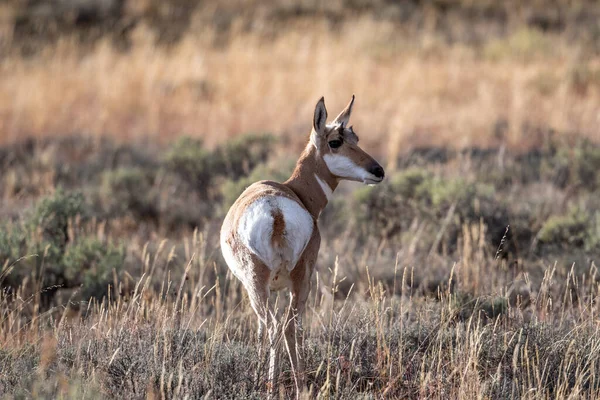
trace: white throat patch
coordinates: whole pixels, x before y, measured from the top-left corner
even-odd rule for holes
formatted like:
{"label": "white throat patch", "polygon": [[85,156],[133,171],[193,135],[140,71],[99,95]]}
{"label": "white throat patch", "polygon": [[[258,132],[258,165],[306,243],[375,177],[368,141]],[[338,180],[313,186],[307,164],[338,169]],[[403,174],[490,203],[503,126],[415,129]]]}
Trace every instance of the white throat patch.
{"label": "white throat patch", "polygon": [[363,168],[354,163],[351,159],[345,156],[337,154],[326,154],[323,158],[328,168],[332,174],[338,177],[363,182],[376,179],[372,174],[368,172]]}
{"label": "white throat patch", "polygon": [[321,188],[328,202],[330,200],[333,194],[333,191],[329,185],[315,174],[315,177]]}

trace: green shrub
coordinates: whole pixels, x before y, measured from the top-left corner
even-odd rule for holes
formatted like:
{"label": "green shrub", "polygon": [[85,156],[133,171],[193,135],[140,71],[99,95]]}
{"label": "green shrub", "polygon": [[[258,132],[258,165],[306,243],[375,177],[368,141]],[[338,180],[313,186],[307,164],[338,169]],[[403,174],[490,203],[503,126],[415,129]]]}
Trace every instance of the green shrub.
{"label": "green shrub", "polygon": [[168,170],[175,172],[195,186],[201,188],[211,184],[215,171],[219,169],[219,157],[205,149],[201,140],[188,137],[180,137],[167,152],[165,158],[165,164]]}
{"label": "green shrub", "polygon": [[418,211],[406,202],[402,196],[395,192],[393,185],[388,183],[379,184],[377,189],[370,187],[363,187],[356,190],[352,198],[349,206],[354,212],[345,214],[349,218],[348,222],[355,225],[358,233],[365,237],[372,236],[387,238],[398,234],[410,224],[410,220]]}
{"label": "green shrub", "polygon": [[53,196],[42,199],[37,205],[29,219],[28,226],[32,231],[40,233],[42,242],[62,249],[69,240],[68,231],[69,223],[78,218],[85,220],[89,216],[89,211],[86,206],[83,194],[79,192],[66,192],[59,188]]}
{"label": "green shrub", "polygon": [[454,202],[459,211],[466,219],[471,220],[477,219],[479,212],[476,200],[481,200],[492,199],[494,192],[494,188],[486,184],[474,183],[470,183],[461,178],[448,179],[441,177],[435,177],[424,182],[418,188],[418,198],[436,211],[444,213]]}
{"label": "green shrub", "polygon": [[[495,192],[491,185],[469,183],[460,178],[448,178],[436,176],[426,170],[420,169],[410,169],[398,174],[392,179],[390,187],[392,193],[418,205],[439,215],[443,215],[452,204],[456,203],[459,210],[466,216],[470,216],[476,212],[474,198],[491,198]],[[374,188],[366,188],[356,194],[358,200],[372,192]]]}
{"label": "green shrub", "polygon": [[451,207],[455,205],[451,220],[446,228],[447,243],[454,244],[462,228],[462,223],[477,222],[482,218],[487,225],[502,225],[504,229],[508,223],[507,209],[495,199],[493,186],[468,182],[461,178],[446,178],[437,176],[424,169],[412,168],[398,173],[389,182],[375,187],[365,187],[357,190],[352,198],[350,207],[355,211],[350,216],[364,237],[371,236],[388,238],[398,236],[407,231],[415,219],[428,222],[428,230],[422,237],[423,243],[432,242],[439,229],[441,221],[447,216]]}
{"label": "green shrub", "polygon": [[5,224],[0,227],[0,267],[4,265],[7,262],[11,263],[16,259],[21,252],[21,249],[24,236],[21,229],[14,224]]}
{"label": "green shrub", "polygon": [[85,300],[94,297],[100,299],[107,294],[107,286],[113,282],[113,271],[118,273],[121,269],[123,265],[125,257],[125,252],[123,247],[118,247],[109,243],[105,243],[95,238],[87,237],[78,241],[67,248],[62,260],[62,264],[64,268],[64,276],[70,287],[82,285],[80,295]]}
{"label": "green shrub", "polygon": [[600,212],[597,211],[592,214],[580,208],[574,207],[565,215],[555,216],[550,216],[543,225],[537,237],[543,248],[554,248],[558,249],[579,248],[589,251],[596,251],[600,250]]}
{"label": "green shrub", "polygon": [[391,182],[395,192],[406,198],[412,198],[416,199],[423,194],[421,189],[423,185],[432,180],[432,174],[424,169],[417,168],[413,168],[396,175]]}
{"label": "green shrub", "polygon": [[[63,283],[57,271],[56,267],[62,256],[62,250],[58,244],[43,238],[30,228],[16,223],[7,223],[0,226],[0,269],[5,268],[0,274],[0,286],[5,286],[15,288],[19,286],[28,278],[38,280],[42,279],[42,285],[45,287],[59,285]],[[43,276],[39,276],[44,266]]]}
{"label": "green shrub", "polygon": [[219,173],[235,180],[250,174],[256,166],[267,161],[272,151],[275,141],[273,137],[269,135],[260,135],[250,134],[235,138],[218,150],[220,154],[223,170]]}
{"label": "green shrub", "polygon": [[[81,193],[70,193],[59,190],[55,194],[40,201],[24,224],[10,223],[4,225],[0,230],[0,261],[3,266],[14,264],[14,268],[0,280],[0,284],[4,286],[16,287],[22,284],[25,278],[29,277],[36,280],[44,290],[42,294],[49,301],[58,287],[71,288],[82,286],[81,294],[83,298],[95,297],[99,298],[106,294],[106,285],[112,281],[112,270],[119,271],[124,261],[124,249],[109,244],[105,244],[94,238],[82,236],[76,238],[69,234],[75,230],[68,227],[76,218],[82,217],[83,224],[88,214],[88,208]],[[15,263],[20,257],[24,258]]]}
{"label": "green shrub", "polygon": [[589,191],[594,191],[600,187],[600,179],[598,175],[598,170],[600,170],[600,146],[593,143],[588,140],[582,140],[575,144],[571,144],[565,141],[555,141],[549,144],[541,167],[542,176],[558,187],[564,188],[570,185],[575,185]]}
{"label": "green shrub", "polygon": [[584,140],[580,145],[575,148],[574,153],[574,164],[575,182],[573,183],[580,185],[590,191],[595,191],[600,185],[600,178],[598,172],[600,169],[600,147],[586,140]]}
{"label": "green shrub", "polygon": [[119,215],[129,213],[138,219],[157,218],[158,212],[156,202],[155,194],[153,190],[153,174],[149,171],[139,168],[120,168],[115,170],[104,173],[102,185],[103,196],[105,200],[110,215]]}
{"label": "green shrub", "polygon": [[600,211],[595,211],[589,219],[589,224],[586,237],[585,244],[585,249],[590,252],[596,252],[600,251]]}
{"label": "green shrub", "polygon": [[265,162],[272,151],[273,139],[270,135],[247,135],[235,139],[211,152],[204,148],[201,140],[184,137],[178,139],[165,156],[165,163],[168,170],[175,172],[198,189],[202,193],[210,197],[210,187],[216,177],[224,176],[234,180],[247,175],[259,164]]}
{"label": "green shrub", "polygon": [[[16,287],[30,272],[30,268],[21,268],[21,263],[15,263],[24,254],[26,245],[26,236],[22,227],[18,225],[10,223],[0,225],[0,287],[5,286]],[[26,261],[22,263],[28,263]]]}

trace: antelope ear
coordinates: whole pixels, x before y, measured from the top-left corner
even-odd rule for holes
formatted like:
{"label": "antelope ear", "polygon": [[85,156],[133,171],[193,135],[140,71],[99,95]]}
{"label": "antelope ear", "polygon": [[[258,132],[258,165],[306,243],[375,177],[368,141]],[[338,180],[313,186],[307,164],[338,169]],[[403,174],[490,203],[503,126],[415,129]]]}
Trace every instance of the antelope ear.
{"label": "antelope ear", "polygon": [[314,115],[313,124],[313,128],[316,133],[322,135],[325,133],[326,122],[327,118],[327,112],[324,101],[324,97],[321,98],[316,105]]}
{"label": "antelope ear", "polygon": [[353,105],[355,98],[353,94],[351,100],[344,110],[337,116],[333,122],[335,124],[340,124],[345,128],[349,121],[352,110]]}

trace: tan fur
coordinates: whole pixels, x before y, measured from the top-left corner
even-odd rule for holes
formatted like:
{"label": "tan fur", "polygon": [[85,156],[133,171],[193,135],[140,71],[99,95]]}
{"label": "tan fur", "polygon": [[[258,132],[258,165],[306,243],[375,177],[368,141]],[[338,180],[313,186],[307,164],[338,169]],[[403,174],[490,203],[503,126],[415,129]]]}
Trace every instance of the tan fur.
{"label": "tan fur", "polygon": [[[287,287],[291,292],[291,315],[287,315],[284,321],[287,326],[285,336],[298,382],[303,383],[302,334],[296,329],[301,327],[301,319],[310,289],[310,282],[315,266],[320,246],[321,238],[317,223],[320,213],[327,204],[328,200],[316,177],[329,186],[334,191],[341,179],[330,172],[323,158],[325,154],[335,153],[342,154],[350,159],[358,166],[366,169],[374,165],[379,166],[368,154],[358,147],[358,138],[350,128],[345,128],[353,103],[354,97],[347,108],[341,112],[332,125],[325,126],[326,112],[322,98],[317,105],[311,138],[300,157],[290,178],[283,183],[268,181],[260,181],[247,188],[232,206],[224,221],[221,234],[222,246],[227,246],[235,257],[236,267],[234,272],[244,285],[247,291],[253,308],[259,319],[259,336],[262,332],[262,327],[266,326],[269,332],[271,355],[269,378],[273,387],[277,367],[275,345],[276,334],[273,330],[272,311],[269,305],[269,295],[271,290],[278,290]],[[271,196],[281,196],[295,201],[312,216],[312,235],[296,264],[289,272],[284,267],[272,271],[242,243],[239,234],[239,226],[240,220],[249,206],[259,199]],[[286,245],[286,227],[284,216],[280,210],[273,210],[271,214],[273,221],[271,236],[265,238],[275,250]],[[328,141],[342,139],[344,144],[338,149],[329,148]]]}
{"label": "tan fur", "polygon": [[285,222],[284,217],[281,210],[273,210],[272,215],[274,220],[273,225],[273,229],[271,238],[271,242],[274,247],[280,247],[284,245],[283,238],[285,231]]}

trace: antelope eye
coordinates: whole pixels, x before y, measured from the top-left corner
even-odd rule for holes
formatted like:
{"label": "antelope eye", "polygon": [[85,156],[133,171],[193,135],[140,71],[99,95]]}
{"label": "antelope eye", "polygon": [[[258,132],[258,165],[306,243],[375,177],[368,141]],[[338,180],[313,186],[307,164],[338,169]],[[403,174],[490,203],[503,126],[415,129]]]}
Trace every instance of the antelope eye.
{"label": "antelope eye", "polygon": [[329,142],[328,141],[329,146],[333,149],[339,148],[342,144],[342,141],[340,140],[333,140]]}

